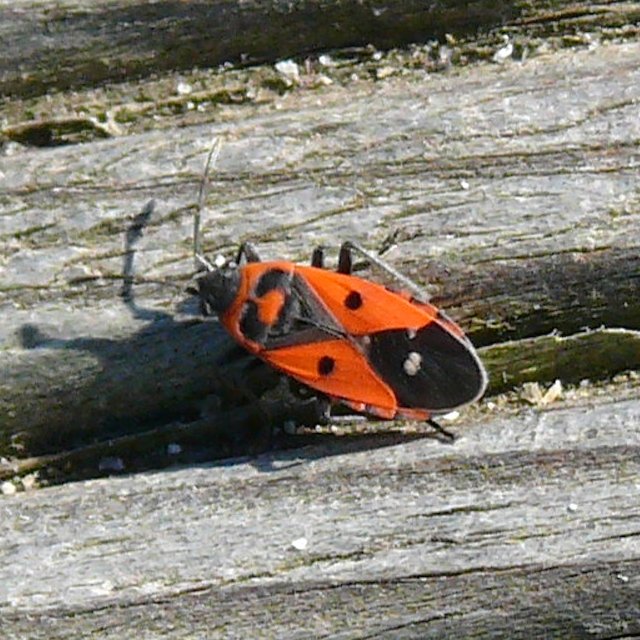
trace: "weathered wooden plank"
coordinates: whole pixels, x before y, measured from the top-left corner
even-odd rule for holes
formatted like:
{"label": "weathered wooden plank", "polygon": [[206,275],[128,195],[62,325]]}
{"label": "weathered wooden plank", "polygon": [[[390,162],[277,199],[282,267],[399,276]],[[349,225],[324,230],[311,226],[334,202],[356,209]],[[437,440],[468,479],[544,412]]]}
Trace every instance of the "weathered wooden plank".
{"label": "weathered wooden plank", "polygon": [[[398,246],[384,255],[424,283],[434,274],[445,306],[449,287],[453,311],[485,341],[600,325],[638,326],[637,204],[636,171],[640,135],[637,42],[578,52],[569,51],[503,67],[467,69],[462,74],[399,77],[377,85],[366,84],[283,97],[278,111],[264,110],[236,123],[158,132],[89,144],[39,150],[16,148],[0,160],[3,187],[1,325],[3,384],[3,447],[20,432],[88,430],[115,423],[148,424],[159,411],[175,416],[194,412],[194,400],[217,389],[207,370],[219,345],[215,334],[199,348],[205,328],[172,316],[172,306],[183,304],[191,263],[191,216],[199,178],[213,132],[226,138],[211,184],[205,215],[205,246],[211,253],[231,247],[239,238],[251,237],[267,255],[303,259],[316,242],[334,246],[347,236],[373,247],[387,247],[392,237]],[[135,305],[119,301],[127,252],[123,246],[127,226],[152,196],[157,206],[136,254]],[[44,375],[60,368],[66,376]],[[26,455],[48,449],[35,445]],[[135,411],[128,400],[135,388]]]}
{"label": "weathered wooden plank", "polygon": [[[131,471],[261,452],[270,446],[300,446],[305,442],[301,437],[272,439],[270,429],[287,424],[311,427],[316,425],[318,414],[313,401],[303,402],[300,398],[277,389],[278,379],[270,369],[251,358],[229,353],[229,362],[223,362],[219,352],[213,352],[203,383],[212,386],[201,391],[201,396],[212,393],[206,404],[198,397],[189,411],[183,406],[178,414],[174,403],[169,403],[161,412],[163,396],[172,397],[162,386],[174,383],[175,370],[160,376],[156,385],[160,400],[151,408],[138,401],[121,416],[117,416],[113,407],[107,412],[110,422],[104,423],[104,411],[90,415],[78,425],[70,425],[60,418],[62,429],[52,430],[46,420],[41,430],[33,429],[13,435],[11,448],[39,455],[23,456],[0,462],[0,480],[37,472],[43,481],[50,482],[100,475],[115,471]],[[511,389],[516,385],[536,384],[549,380],[563,380],[570,383],[589,383],[627,370],[640,368],[640,332],[621,329],[599,329],[562,338],[554,335],[509,342],[480,350],[480,355],[491,372],[488,395]],[[239,378],[255,394],[247,398],[240,393],[241,386],[238,382],[226,389],[221,379]],[[47,414],[55,420],[55,397]],[[104,403],[108,402],[107,390],[100,388]],[[67,411],[76,405],[68,402],[62,405]],[[131,392],[140,382],[136,379],[130,384]],[[135,422],[135,416],[144,416],[144,421]],[[180,352],[175,356],[182,360],[186,353]],[[539,387],[540,399],[544,397],[544,389]],[[256,396],[261,396],[260,405],[255,404]],[[214,408],[202,411],[202,404]],[[192,371],[186,370],[184,374],[191,377]]]}
{"label": "weathered wooden plank", "polygon": [[[7,618],[16,637],[43,638],[89,637],[98,632],[101,638],[117,638],[134,630],[144,638],[191,637],[194,633],[223,638],[266,638],[279,637],[303,640],[310,637],[328,637],[343,640],[366,637],[404,639],[471,637],[484,638],[604,638],[611,630],[622,638],[636,638],[638,630],[637,588],[629,586],[629,578],[638,571],[638,562],[594,563],[590,565],[552,567],[528,566],[526,574],[517,569],[505,569],[496,574],[489,571],[464,572],[390,580],[354,581],[342,587],[323,583],[303,583],[293,588],[285,583],[264,588],[247,586],[235,589],[195,589],[191,592],[171,594],[153,601],[122,607],[110,607],[94,612],[68,610],[63,613],[35,614],[29,620]],[[456,609],[455,603],[462,593],[477,610],[461,614]],[[531,602],[530,593],[544,593],[546,602],[537,606]]]}
{"label": "weathered wooden plank", "polygon": [[258,114],[236,125],[197,127],[73,147],[17,151],[2,159],[3,185],[4,286],[18,302],[37,302],[75,283],[78,288],[69,290],[69,303],[85,292],[80,285],[91,279],[102,285],[88,293],[111,300],[121,284],[123,238],[129,219],[153,196],[158,209],[137,256],[137,272],[150,286],[189,273],[191,208],[212,134],[225,135],[224,149],[211,183],[205,227],[207,247],[212,251],[234,245],[238,236],[251,235],[267,254],[304,259],[313,240],[335,245],[335,238],[353,235],[380,247],[390,233],[399,233],[406,260],[461,256],[473,265],[547,255],[634,246],[635,205],[634,168],[638,158],[638,96],[637,43],[586,52],[570,52],[504,68],[476,68],[459,75],[422,77],[351,88],[347,93],[335,86],[321,92],[284,98],[277,113]]}
{"label": "weathered wooden plank", "polygon": [[[36,2],[32,0],[0,2],[0,34],[4,49],[13,53],[0,59],[0,94],[18,96],[40,95],[54,87],[60,90],[94,85],[198,67],[210,67],[230,62],[250,63],[350,47],[397,47],[454,34],[459,37],[497,26],[516,29],[530,37],[564,34],[581,43],[580,33],[592,29],[617,31],[638,21],[638,8],[634,2],[571,2],[563,0],[541,3],[440,0],[427,6],[416,0],[389,1],[382,7],[351,0],[284,2],[280,0],[253,0],[240,3],[226,0],[180,3],[165,1],[151,3],[123,0]],[[490,48],[476,45],[462,48],[460,58],[491,57]]]}
{"label": "weathered wooden plank", "polygon": [[383,637],[567,637],[635,636],[639,633],[638,588],[640,517],[636,488],[640,479],[640,401],[612,398],[594,399],[467,424],[455,446],[402,434],[332,439],[310,447],[215,465],[79,483],[1,499],[0,617],[6,637],[87,637],[98,632],[106,639],[127,632],[158,638],[205,634],[211,637],[357,637],[379,634]]}
{"label": "weathered wooden plank", "polygon": [[[490,349],[485,354],[495,380],[507,385],[523,379],[602,377],[638,362],[638,334],[610,327],[638,328],[638,143],[640,139],[638,42],[630,41],[435,76],[426,69],[381,69],[382,82],[360,81],[283,95],[242,111],[212,112],[213,124],[157,130],[89,144],[36,150],[8,144],[0,161],[0,402],[0,430],[11,455],[46,451],[65,455],[70,442],[85,445],[83,463],[98,465],[108,436],[120,436],[118,454],[130,443],[134,457],[173,443],[172,419],[197,417],[208,393],[221,394],[213,365],[242,367],[213,327],[195,322],[183,291],[191,273],[191,217],[201,170],[213,133],[226,139],[205,210],[205,245],[212,254],[251,236],[268,255],[304,259],[315,242],[334,246],[346,236],[359,240],[432,288],[450,312]],[[568,392],[566,403],[515,411],[498,398],[453,425],[464,437],[447,447],[413,427],[373,434],[369,425],[342,437],[325,433],[303,440],[308,446],[253,458],[87,482],[0,497],[0,625],[3,637],[347,637],[632,637],[638,635],[640,407],[634,375],[608,387],[585,385]],[[532,18],[531,30],[619,15],[628,23],[632,4],[578,5]],[[124,241],[129,225],[152,197],[158,204],[136,249],[134,300],[119,299],[129,255]],[[226,415],[230,426],[247,423],[243,402]],[[196,419],[192,438],[217,436],[201,419]],[[126,435],[140,428],[151,430],[137,440]],[[539,336],[555,329],[576,335]]]}
{"label": "weathered wooden plank", "polygon": [[476,1],[462,5],[458,2],[436,2],[427,11],[422,3],[414,1],[386,5],[384,10],[351,0],[307,1],[293,4],[276,0],[253,0],[241,3],[224,0],[185,3],[165,2],[146,3],[128,0],[89,2],[75,0],[44,4],[29,0],[0,6],[0,33],[7,49],[15,52],[14,56],[4,58],[0,67],[0,93],[25,95],[42,93],[52,86],[63,89],[110,81],[119,81],[169,70],[191,69],[195,66],[214,66],[229,62],[255,62],[311,52],[373,43],[384,48],[441,36],[448,32],[473,32],[479,27],[496,25],[519,13],[513,3]]}
{"label": "weathered wooden plank", "polygon": [[426,10],[421,2],[388,3],[383,9],[348,0],[288,3],[278,0],[235,2],[220,0],[193,3],[116,1],[86,2],[75,0],[53,3],[27,1],[0,4],[0,33],[5,49],[15,52],[0,62],[0,93],[25,95],[42,93],[52,86],[62,89],[131,78],[169,70],[190,69],[195,66],[213,66],[228,62],[267,60],[315,51],[371,44],[385,48],[442,36],[447,32],[475,32],[479,27],[497,25],[521,13],[520,3],[478,1],[469,3],[435,2]]}

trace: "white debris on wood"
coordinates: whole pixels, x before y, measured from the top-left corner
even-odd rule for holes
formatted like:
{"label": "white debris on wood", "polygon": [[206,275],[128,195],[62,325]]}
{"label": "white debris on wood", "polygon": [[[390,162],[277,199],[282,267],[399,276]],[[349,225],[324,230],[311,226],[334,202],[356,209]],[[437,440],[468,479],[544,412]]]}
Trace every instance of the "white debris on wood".
{"label": "white debris on wood", "polygon": [[545,392],[542,398],[542,404],[547,405],[552,403],[561,398],[563,394],[563,387],[561,381],[558,379],[556,379],[552,386]]}
{"label": "white debris on wood", "polygon": [[510,40],[508,35],[503,35],[504,46],[503,46],[495,52],[492,58],[493,62],[500,64],[502,64],[512,56],[513,52],[513,45]]}
{"label": "white debris on wood", "polygon": [[523,384],[521,394],[521,399],[533,405],[540,407],[549,405],[561,398],[563,394],[563,388],[560,380],[556,380],[545,392],[538,382],[528,382]]}
{"label": "white debris on wood", "polygon": [[308,544],[308,539],[305,537],[301,537],[296,539],[291,542],[291,546],[295,548],[296,550],[301,551],[305,550],[307,548]]}
{"label": "white debris on wood", "polygon": [[323,54],[319,56],[318,61],[321,66],[326,67],[332,67],[336,66],[336,64],[334,60],[330,56],[326,54]]}
{"label": "white debris on wood", "polygon": [[188,83],[183,81],[179,81],[176,87],[176,93],[182,96],[191,94],[193,91],[193,86]]}
{"label": "white debris on wood", "polygon": [[276,63],[275,66],[276,71],[287,80],[292,83],[299,83],[300,79],[300,74],[299,65],[291,59],[283,60]]}
{"label": "white debris on wood", "polygon": [[0,486],[0,492],[4,495],[13,495],[17,492],[17,488],[13,483],[9,481],[4,481]]}

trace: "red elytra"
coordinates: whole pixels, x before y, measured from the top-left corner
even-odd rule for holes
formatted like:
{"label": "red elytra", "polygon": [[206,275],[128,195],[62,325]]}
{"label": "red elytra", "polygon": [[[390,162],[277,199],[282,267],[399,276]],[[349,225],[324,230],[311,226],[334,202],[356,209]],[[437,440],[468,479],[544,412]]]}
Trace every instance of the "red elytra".
{"label": "red elytra", "polygon": [[[426,420],[478,399],[487,387],[487,375],[474,347],[459,327],[434,306],[351,274],[350,250],[355,248],[371,257],[352,243],[345,243],[341,250],[341,273],[285,261],[260,262],[250,246],[241,248],[238,258],[245,252],[252,261],[241,265],[231,264],[211,271],[198,279],[199,293],[204,306],[218,315],[220,321],[239,344],[275,368],[316,391],[355,410],[387,419],[399,416]],[[322,255],[314,252],[314,264],[322,263]]]}

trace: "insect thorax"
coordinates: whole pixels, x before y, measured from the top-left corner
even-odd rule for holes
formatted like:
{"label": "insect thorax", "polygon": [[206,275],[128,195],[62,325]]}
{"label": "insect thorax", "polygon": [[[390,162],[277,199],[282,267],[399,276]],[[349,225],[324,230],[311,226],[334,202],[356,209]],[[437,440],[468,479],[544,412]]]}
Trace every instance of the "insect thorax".
{"label": "insect thorax", "polygon": [[221,267],[202,276],[197,280],[199,294],[205,308],[208,313],[222,314],[230,307],[236,298],[240,289],[241,275],[237,267]]}

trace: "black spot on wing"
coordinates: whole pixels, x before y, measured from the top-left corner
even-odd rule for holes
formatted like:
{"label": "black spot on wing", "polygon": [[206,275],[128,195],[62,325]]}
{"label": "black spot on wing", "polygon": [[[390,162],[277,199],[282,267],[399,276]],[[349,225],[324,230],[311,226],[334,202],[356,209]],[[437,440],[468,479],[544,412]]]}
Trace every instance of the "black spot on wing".
{"label": "black spot on wing", "polygon": [[[383,331],[371,335],[371,342],[368,355],[371,364],[395,393],[399,406],[406,408],[421,408],[433,411],[445,411],[473,400],[482,390],[484,383],[484,374],[476,358],[469,348],[436,323],[432,322],[417,331],[412,339],[405,329]],[[419,369],[412,375],[407,375],[406,366],[408,355],[415,352],[422,356]]]}
{"label": "black spot on wing", "polygon": [[335,367],[335,359],[331,357],[327,356],[323,356],[318,362],[317,368],[319,375],[324,376],[328,376],[334,371]]}
{"label": "black spot on wing", "polygon": [[363,302],[362,297],[360,293],[354,290],[349,293],[346,297],[344,301],[344,305],[351,310],[357,310],[362,306]]}

